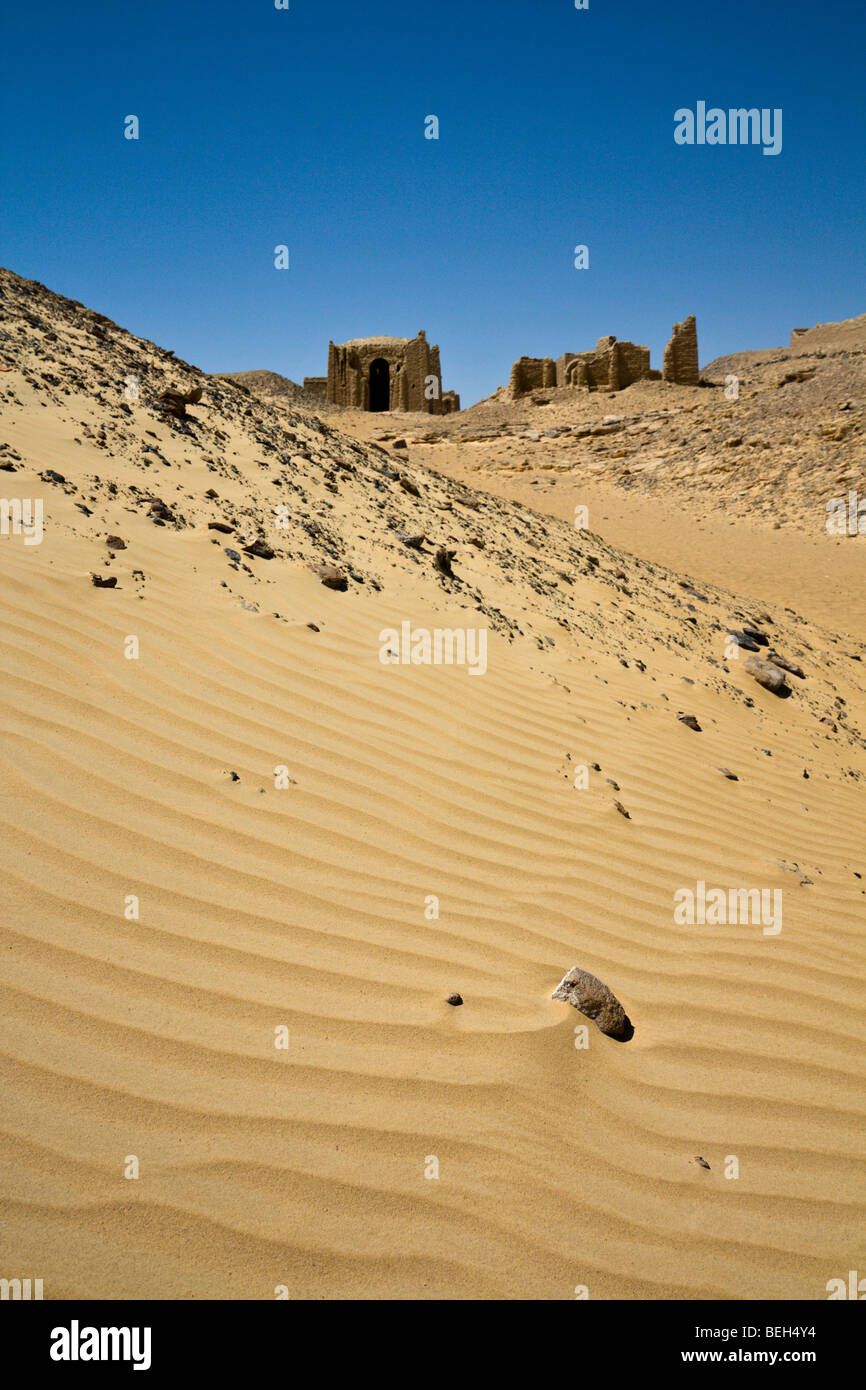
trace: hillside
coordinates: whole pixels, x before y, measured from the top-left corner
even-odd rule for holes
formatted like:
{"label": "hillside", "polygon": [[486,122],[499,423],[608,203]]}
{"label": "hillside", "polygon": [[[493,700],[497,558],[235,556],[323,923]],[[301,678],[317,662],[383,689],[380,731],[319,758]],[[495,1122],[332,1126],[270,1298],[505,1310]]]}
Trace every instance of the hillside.
{"label": "hillside", "polygon": [[268,403],[287,403],[298,409],[320,415],[338,414],[343,408],[326,401],[288,378],[267,370],[254,370],[231,373],[212,374],[215,380],[231,381],[246,387],[250,392]]}
{"label": "hillside", "polygon": [[[637,383],[617,393],[565,389],[537,391],[513,400],[506,388],[454,417],[379,417],[346,412],[340,427],[359,438],[382,442],[404,438],[412,464],[431,466],[459,480],[569,521],[577,505],[588,508],[591,526],[615,544],[649,560],[659,560],[703,582],[728,586],[760,602],[794,604],[822,623],[866,638],[866,487],[862,465],[866,443],[866,331],[863,317],[816,330],[825,345],[812,342],[812,333],[797,339],[797,347],[731,354],[702,368],[703,387],[684,387],[660,381]],[[847,511],[851,490],[862,508],[862,533],[854,535],[827,534],[828,505],[841,498]]]}

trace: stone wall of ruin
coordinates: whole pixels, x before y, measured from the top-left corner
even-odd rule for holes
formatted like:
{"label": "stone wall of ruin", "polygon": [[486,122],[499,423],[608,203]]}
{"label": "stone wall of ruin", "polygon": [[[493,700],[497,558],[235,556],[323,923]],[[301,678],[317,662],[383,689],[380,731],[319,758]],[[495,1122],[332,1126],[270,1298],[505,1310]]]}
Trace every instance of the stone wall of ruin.
{"label": "stone wall of ruin", "polygon": [[[608,335],[598,340],[595,349],[576,353],[566,352],[553,363],[552,359],[522,357],[513,364],[510,379],[510,393],[515,397],[537,389],[551,386],[593,390],[619,391],[637,381],[666,379],[698,384],[696,326],[693,317],[674,327],[674,336],[665,351],[665,372],[661,373],[651,368],[649,348]],[[676,375],[668,376],[668,369]]]}
{"label": "stone wall of ruin", "polygon": [[303,389],[311,393],[327,399],[328,385],[328,377],[305,377],[303,380]]}
{"label": "stone wall of ruin", "polygon": [[[397,343],[369,341],[362,344],[330,344],[325,392],[326,398],[333,403],[365,410],[370,409],[369,377],[371,364],[378,359],[384,359],[389,365],[389,409],[393,411],[418,411],[434,414],[450,413],[454,408],[459,409],[459,398],[452,392],[444,393],[442,387],[440,356],[438,345],[430,346],[422,329],[415,339]],[[430,376],[436,379],[438,394],[428,398],[425,393]],[[443,404],[446,394],[448,398],[448,407]],[[313,383],[324,379],[309,378]]]}
{"label": "stone wall of ruin", "polygon": [[698,348],[695,317],[691,316],[681,323],[674,324],[671,338],[665,347],[663,361],[663,379],[672,383],[695,386],[699,384]]}
{"label": "stone wall of ruin", "polygon": [[659,373],[651,370],[649,349],[645,346],[617,340],[612,334],[598,340],[595,350],[578,353],[567,353],[557,359],[556,370],[557,385],[592,390],[619,390],[639,380],[658,378]]}
{"label": "stone wall of ruin", "polygon": [[510,380],[510,392],[516,396],[535,389],[556,387],[556,366],[552,358],[531,358],[523,356],[513,364]]}

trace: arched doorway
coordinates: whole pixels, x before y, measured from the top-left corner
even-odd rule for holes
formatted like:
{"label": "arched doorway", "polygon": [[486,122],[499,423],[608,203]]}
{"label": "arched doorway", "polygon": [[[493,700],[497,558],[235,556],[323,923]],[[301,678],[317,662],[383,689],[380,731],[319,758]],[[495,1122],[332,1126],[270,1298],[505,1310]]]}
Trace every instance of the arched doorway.
{"label": "arched doorway", "polygon": [[388,411],[390,407],[390,371],[388,362],[382,358],[377,358],[370,364],[369,377],[369,411]]}

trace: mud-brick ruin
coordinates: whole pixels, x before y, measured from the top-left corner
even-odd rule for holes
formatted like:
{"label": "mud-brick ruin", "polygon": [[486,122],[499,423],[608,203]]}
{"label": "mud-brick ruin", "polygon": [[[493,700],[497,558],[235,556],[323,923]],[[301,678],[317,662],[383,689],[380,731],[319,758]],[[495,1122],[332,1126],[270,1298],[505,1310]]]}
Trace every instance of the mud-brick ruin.
{"label": "mud-brick ruin", "polygon": [[672,328],[673,335],[665,348],[662,373],[650,367],[650,348],[625,341],[619,341],[613,334],[599,339],[594,350],[564,354],[557,359],[521,357],[512,367],[510,389],[512,396],[519,396],[537,389],[570,387],[588,390],[618,391],[639,380],[663,380],[683,385],[699,385],[696,319],[692,316]]}
{"label": "mud-brick ruin", "polygon": [[430,346],[422,329],[415,339],[376,337],[351,340],[343,344],[329,343],[327,378],[304,378],[303,387],[333,403],[366,411],[417,411],[437,415],[452,413],[460,409],[459,397],[454,391],[443,391],[438,345]]}
{"label": "mud-brick ruin", "polygon": [[696,323],[695,317],[691,316],[683,322],[674,324],[671,337],[664,350],[662,375],[664,380],[684,385],[698,385],[700,380],[699,374]]}

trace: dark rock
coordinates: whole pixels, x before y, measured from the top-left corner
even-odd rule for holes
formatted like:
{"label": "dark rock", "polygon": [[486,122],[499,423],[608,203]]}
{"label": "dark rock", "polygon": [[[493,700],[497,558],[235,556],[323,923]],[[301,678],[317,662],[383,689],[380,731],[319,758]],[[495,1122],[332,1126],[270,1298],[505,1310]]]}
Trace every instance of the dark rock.
{"label": "dark rock", "polygon": [[720,768],[718,769],[727,780],[739,781],[738,775],[726,768]]}
{"label": "dark rock", "polygon": [[167,390],[160,395],[159,400],[164,410],[179,419],[185,418],[187,405],[198,404],[202,398],[202,387],[197,387],[185,392]]}
{"label": "dark rock", "polygon": [[252,543],[244,547],[244,551],[249,555],[260,558],[267,559],[274,558],[276,552],[264,539],[258,538]]}
{"label": "dark rock", "polygon": [[127,547],[126,542],[121,538],[114,535],[106,537],[106,545],[115,550],[125,550]]}
{"label": "dark rock", "polygon": [[459,993],[454,993],[448,997],[446,1001],[448,1004],[456,1007],[462,1005],[464,1001]]}
{"label": "dark rock", "polygon": [[164,521],[175,521],[175,515],[168,506],[160,498],[151,498],[149,501],[149,513],[152,518],[158,518]]}
{"label": "dark rock", "polygon": [[114,576],[102,576],[95,573],[91,573],[91,580],[94,587],[107,588],[114,588],[117,584],[117,578]]}
{"label": "dark rock", "polygon": [[225,534],[231,534],[235,527],[223,522],[210,522],[208,525],[208,529]]}
{"label": "dark rock", "polygon": [[759,651],[759,645],[743,631],[740,631],[728,629],[728,634],[735,639],[739,647],[745,650],[753,652]]}
{"label": "dark rock", "polygon": [[441,573],[449,577],[455,577],[451,565],[456,555],[456,551],[451,550],[441,547],[437,549],[434,558],[434,567]]}
{"label": "dark rock", "polygon": [[420,491],[415,483],[405,475],[400,475],[398,480],[401,488],[412,496],[419,497]]}
{"label": "dark rock", "polygon": [[335,566],[328,564],[309,566],[324,586],[337,591],[346,591],[348,587],[348,580],[341,570]]}
{"label": "dark rock", "polygon": [[684,724],[691,729],[697,732],[702,732],[701,727],[695,715],[679,713],[677,717]]}
{"label": "dark rock", "polygon": [[787,672],[796,676],[801,679],[805,679],[805,674],[801,666],[791,661],[778,652],[771,648],[767,653],[767,660]]}

